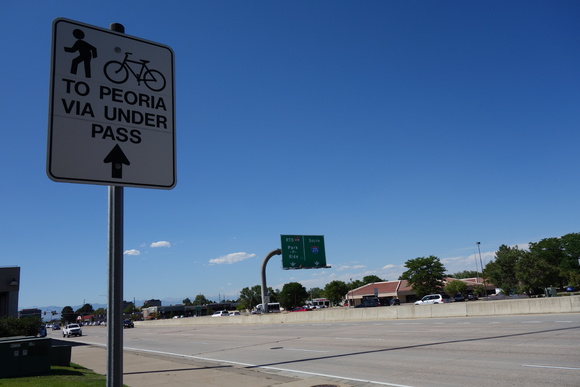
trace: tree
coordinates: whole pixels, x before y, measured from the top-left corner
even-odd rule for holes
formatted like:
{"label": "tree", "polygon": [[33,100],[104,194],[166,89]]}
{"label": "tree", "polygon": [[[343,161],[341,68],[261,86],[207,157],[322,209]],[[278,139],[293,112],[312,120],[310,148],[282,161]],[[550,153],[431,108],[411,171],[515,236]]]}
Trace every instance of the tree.
{"label": "tree", "polygon": [[364,279],[362,279],[363,285],[379,282],[383,282],[386,280],[384,280],[379,277],[375,275],[369,275],[362,278]]}
{"label": "tree", "polygon": [[570,273],[568,279],[569,280],[568,285],[574,288],[576,288],[580,287],[580,269],[579,271]]}
{"label": "tree", "polygon": [[280,290],[276,289],[275,290],[270,287],[268,287],[268,293],[270,297],[270,302],[279,302],[280,296]]}
{"label": "tree", "polygon": [[94,310],[91,304],[85,303],[81,308],[77,309],[76,314],[79,315],[88,315],[93,314]]}
{"label": "tree", "polygon": [[309,290],[310,299],[323,298],[324,298],[324,290],[318,287],[314,287]]}
{"label": "tree", "polygon": [[497,287],[503,289],[506,294],[510,294],[512,290],[516,290],[519,282],[516,273],[516,264],[526,253],[525,251],[520,249],[516,246],[514,247],[509,247],[505,245],[501,245],[495,255],[494,261],[487,263],[483,271],[483,275],[488,282],[492,283]]}
{"label": "tree", "polygon": [[361,280],[353,280],[355,281],[350,280],[352,281],[348,283],[348,290],[352,290],[363,286],[366,284]]}
{"label": "tree", "polygon": [[440,292],[443,287],[444,282],[443,281],[446,269],[440,261],[440,259],[434,256],[430,256],[428,257],[420,257],[406,261],[404,266],[408,269],[400,276],[400,280],[407,280],[415,293],[420,298],[428,294]]}
{"label": "tree", "polygon": [[256,285],[250,288],[246,287],[240,291],[239,300],[241,308],[251,310],[255,308],[255,306],[261,303],[261,285]]}
{"label": "tree", "polygon": [[195,298],[192,304],[195,305],[206,305],[211,303],[211,301],[206,298],[203,294],[198,294]]}
{"label": "tree", "polygon": [[74,311],[71,306],[66,306],[62,309],[61,314],[61,319],[62,319],[64,323],[75,322],[76,320],[77,315]]}
{"label": "tree", "polygon": [[339,304],[344,298],[350,289],[348,285],[344,281],[334,280],[327,284],[324,289],[324,293],[327,299],[328,299],[334,304]]}
{"label": "tree", "polygon": [[479,277],[479,273],[476,271],[471,271],[465,270],[463,271],[448,275],[450,277],[459,279],[470,278],[475,278]]}
{"label": "tree", "polygon": [[126,314],[133,314],[135,311],[136,310],[135,305],[131,302],[132,303],[128,303],[126,307],[123,309],[123,313]]}
{"label": "tree", "polygon": [[563,287],[566,280],[566,256],[561,238],[546,238],[536,242],[529,243],[529,249],[530,253],[551,266],[556,271],[551,273],[550,284],[551,285]]}
{"label": "tree", "polygon": [[543,293],[543,288],[553,285],[555,285],[559,278],[558,273],[558,268],[554,266],[543,258],[530,252],[526,252],[517,262],[516,267],[517,278],[520,282],[520,291],[521,291],[529,295]]}
{"label": "tree", "polygon": [[571,285],[576,287],[580,285],[580,263],[578,260],[580,256],[580,233],[571,233],[561,237],[563,249],[564,249],[565,255],[560,265],[561,274],[567,281],[567,285]]}
{"label": "tree", "polygon": [[[250,310],[254,309],[257,305],[262,303],[261,292],[261,285],[256,285],[250,288],[246,287],[240,291],[240,295],[238,301],[240,304],[238,309],[246,309]],[[277,302],[279,292],[274,290],[270,287],[268,287],[268,294],[270,297],[270,302]]]}
{"label": "tree", "polygon": [[445,291],[449,294],[454,295],[458,293],[465,294],[466,294],[467,286],[468,285],[464,282],[459,280],[453,280],[445,285]]}
{"label": "tree", "polygon": [[193,304],[192,303],[190,299],[188,298],[184,299],[182,302],[185,306],[189,306]]}
{"label": "tree", "polygon": [[557,279],[551,279],[551,285],[562,287],[566,286],[570,280],[570,276],[580,272],[577,259],[580,257],[580,233],[571,233],[558,238],[546,238],[534,243],[530,243],[530,252],[546,262],[551,266],[557,269]]}
{"label": "tree", "polygon": [[282,307],[288,310],[293,308],[299,306],[303,305],[308,298],[308,294],[305,287],[301,284],[296,282],[292,282],[284,285],[279,295],[280,299],[279,301]]}

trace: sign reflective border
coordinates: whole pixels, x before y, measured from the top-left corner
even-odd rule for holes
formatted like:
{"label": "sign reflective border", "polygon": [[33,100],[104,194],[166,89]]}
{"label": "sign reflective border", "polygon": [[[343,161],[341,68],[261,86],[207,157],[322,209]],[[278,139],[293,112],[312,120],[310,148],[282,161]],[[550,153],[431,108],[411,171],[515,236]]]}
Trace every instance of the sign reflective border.
{"label": "sign reflective border", "polygon": [[53,23],[47,164],[47,174],[54,181],[65,182],[170,189],[176,185],[175,129],[174,52],[167,46],[59,17]]}
{"label": "sign reflective border", "polygon": [[281,235],[282,265],[284,270],[295,269],[327,268],[324,241],[324,236]]}

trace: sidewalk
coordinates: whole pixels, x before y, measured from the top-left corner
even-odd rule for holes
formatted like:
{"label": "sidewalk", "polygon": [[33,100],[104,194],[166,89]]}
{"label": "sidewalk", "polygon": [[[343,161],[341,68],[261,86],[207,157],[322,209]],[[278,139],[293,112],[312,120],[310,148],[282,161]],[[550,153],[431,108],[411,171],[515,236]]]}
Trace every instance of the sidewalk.
{"label": "sidewalk", "polygon": [[[266,387],[270,386],[289,387],[351,387],[351,384],[340,383],[319,377],[302,378],[281,373],[260,371],[227,364],[222,364],[206,362],[184,358],[171,358],[125,351],[123,357],[123,384],[132,387],[163,386],[205,386],[228,387],[232,386],[241,387]],[[71,361],[105,376],[107,372],[106,359],[106,348],[90,345],[79,345],[72,347]]]}

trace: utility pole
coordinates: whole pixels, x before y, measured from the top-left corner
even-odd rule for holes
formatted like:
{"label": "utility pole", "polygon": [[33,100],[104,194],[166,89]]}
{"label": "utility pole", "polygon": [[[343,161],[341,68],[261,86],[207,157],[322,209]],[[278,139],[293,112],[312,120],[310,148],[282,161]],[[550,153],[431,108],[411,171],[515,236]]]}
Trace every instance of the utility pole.
{"label": "utility pole", "polygon": [[482,285],[483,287],[484,295],[487,299],[487,291],[485,285],[485,278],[483,274],[483,267],[481,255],[480,246],[480,242],[476,242],[478,248],[480,264],[482,275]]}

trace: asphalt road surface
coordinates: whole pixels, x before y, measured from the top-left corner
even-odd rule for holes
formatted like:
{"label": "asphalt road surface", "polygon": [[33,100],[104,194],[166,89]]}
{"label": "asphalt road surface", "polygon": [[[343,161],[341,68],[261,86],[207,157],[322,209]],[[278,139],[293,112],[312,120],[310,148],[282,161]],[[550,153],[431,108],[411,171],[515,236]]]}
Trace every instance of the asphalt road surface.
{"label": "asphalt road surface", "polygon": [[[245,325],[158,327],[139,327],[124,330],[124,349],[159,356],[180,356],[192,360],[215,361],[272,373],[279,373],[296,376],[305,375],[319,375],[356,386],[500,386],[580,386],[580,314],[482,317],[311,324]],[[83,327],[84,337],[66,339],[106,345],[106,327]],[[50,332],[52,337],[61,338],[60,331]]]}

